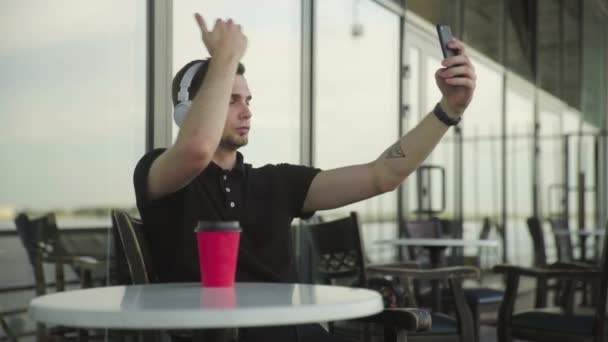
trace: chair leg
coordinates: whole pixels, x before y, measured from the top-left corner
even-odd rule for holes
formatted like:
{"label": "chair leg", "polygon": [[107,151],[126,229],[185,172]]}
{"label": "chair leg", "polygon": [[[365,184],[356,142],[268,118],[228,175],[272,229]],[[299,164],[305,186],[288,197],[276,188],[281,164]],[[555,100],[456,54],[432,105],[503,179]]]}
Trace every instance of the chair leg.
{"label": "chair leg", "polygon": [[397,332],[394,326],[389,324],[385,324],[383,328],[384,332],[384,342],[397,342],[398,333]]}
{"label": "chair leg", "polygon": [[6,335],[11,342],[18,342],[17,338],[13,333],[11,329],[8,325],[4,319],[3,315],[0,312],[0,324],[5,332]]}
{"label": "chair leg", "polygon": [[542,308],[547,306],[547,290],[548,288],[547,283],[547,279],[540,277],[537,280],[537,285],[535,295],[535,308]]}
{"label": "chair leg", "polygon": [[407,342],[407,332],[405,330],[401,330],[397,332],[396,342]]}
{"label": "chair leg", "polygon": [[81,342],[87,342],[89,341],[89,337],[88,330],[84,329],[78,329],[78,341]]}
{"label": "chair leg", "polygon": [[92,275],[91,271],[89,270],[80,269],[81,277],[81,288],[90,288],[93,286]]}
{"label": "chair leg", "polygon": [[507,328],[503,322],[499,321],[498,323],[497,330],[497,341],[500,342],[513,342],[513,338],[512,338],[510,330]]}
{"label": "chair leg", "polygon": [[47,342],[48,338],[46,331],[46,326],[45,325],[41,323],[37,323],[36,326],[36,341],[39,342]]}
{"label": "chair leg", "polygon": [[469,303],[469,306],[472,314],[474,329],[474,334],[475,342],[479,342],[480,340],[480,316],[478,304],[474,303]]}
{"label": "chair leg", "polygon": [[57,292],[61,292],[65,290],[65,278],[63,264],[59,262],[58,261],[55,265],[56,290]]}

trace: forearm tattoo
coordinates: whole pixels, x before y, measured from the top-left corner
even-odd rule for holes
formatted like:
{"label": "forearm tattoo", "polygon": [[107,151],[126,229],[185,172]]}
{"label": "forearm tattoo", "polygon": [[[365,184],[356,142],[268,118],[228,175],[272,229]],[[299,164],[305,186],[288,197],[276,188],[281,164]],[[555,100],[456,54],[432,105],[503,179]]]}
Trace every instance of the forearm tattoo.
{"label": "forearm tattoo", "polygon": [[405,154],[401,146],[401,141],[399,140],[385,151],[385,159],[404,158]]}

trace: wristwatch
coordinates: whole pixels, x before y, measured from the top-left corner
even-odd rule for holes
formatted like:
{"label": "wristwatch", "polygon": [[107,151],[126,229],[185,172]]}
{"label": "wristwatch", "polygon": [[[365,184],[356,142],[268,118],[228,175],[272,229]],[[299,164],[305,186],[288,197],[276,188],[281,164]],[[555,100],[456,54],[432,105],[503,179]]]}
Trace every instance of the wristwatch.
{"label": "wristwatch", "polygon": [[452,118],[441,108],[440,103],[437,103],[433,110],[434,115],[443,123],[448,126],[452,126],[456,125],[461,121],[461,117],[456,118]]}

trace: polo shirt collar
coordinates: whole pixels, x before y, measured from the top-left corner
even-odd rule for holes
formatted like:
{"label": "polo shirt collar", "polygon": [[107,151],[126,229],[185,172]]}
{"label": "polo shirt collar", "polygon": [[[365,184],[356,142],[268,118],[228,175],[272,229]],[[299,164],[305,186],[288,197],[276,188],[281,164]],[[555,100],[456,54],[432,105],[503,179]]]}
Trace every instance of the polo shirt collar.
{"label": "polo shirt collar", "polygon": [[237,150],[237,154],[235,166],[234,165],[233,171],[241,172],[240,173],[242,176],[245,172],[244,159],[243,155],[239,152]]}
{"label": "polo shirt collar", "polygon": [[222,169],[219,165],[212,161],[210,163],[208,167],[208,169],[213,170],[215,174],[216,173],[236,173],[236,174],[241,176],[245,174],[245,168],[244,159],[243,155],[239,152],[237,150],[236,162],[232,170],[231,170],[227,172]]}

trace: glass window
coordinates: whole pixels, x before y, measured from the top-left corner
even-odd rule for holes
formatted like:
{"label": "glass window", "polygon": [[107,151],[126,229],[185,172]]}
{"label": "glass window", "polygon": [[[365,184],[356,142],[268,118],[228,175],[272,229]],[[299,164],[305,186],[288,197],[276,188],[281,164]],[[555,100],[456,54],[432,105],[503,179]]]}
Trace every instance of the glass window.
{"label": "glass window", "polygon": [[[415,219],[421,215],[420,211],[438,210],[444,219],[452,219],[456,217],[457,208],[456,203],[462,203],[456,197],[461,194],[457,190],[457,155],[458,136],[455,129],[450,129],[418,170],[409,176],[404,185],[407,197],[407,210],[406,214],[408,219]],[[408,81],[408,103],[411,109],[406,121],[406,129],[411,129],[426,115],[441,98],[441,94],[436,84],[434,74],[440,68],[441,52],[437,45],[435,29],[430,25],[425,28],[425,32],[408,25],[407,39],[409,64],[412,71]],[[445,183],[441,173],[445,171]]]}
{"label": "glass window", "polygon": [[[398,117],[397,110],[399,91],[399,17],[370,1],[343,0],[339,1],[319,1],[316,8],[316,66],[315,75],[314,162],[317,167],[328,169],[373,161],[398,139]],[[323,216],[344,216],[354,210],[358,212],[362,221],[364,238],[368,241],[384,237],[394,237],[396,233],[396,192],[392,192],[361,202],[328,212],[322,212]],[[358,6],[359,22],[352,17],[353,6]],[[371,251],[374,247],[371,242],[365,245]],[[357,23],[361,31],[352,31]],[[379,257],[372,252],[371,258]]]}
{"label": "glass window", "polygon": [[71,1],[48,2],[40,1],[34,7],[30,2],[12,1],[4,9],[7,18],[0,23],[4,37],[0,49],[2,56],[0,87],[0,112],[4,113],[0,133],[0,163],[4,169],[0,182],[0,206],[3,212],[26,209],[41,211],[55,210],[68,211],[85,208],[108,208],[112,206],[132,206],[134,202],[132,175],[135,164],[145,149],[145,16],[145,2],[98,1],[82,4]]}
{"label": "glass window", "polygon": [[604,127],[606,116],[606,60],[607,56],[606,49],[606,22],[607,18],[595,2],[583,2],[583,55],[582,73],[583,77],[582,82],[582,112],[586,121],[597,127]]}
{"label": "glass window", "polygon": [[531,242],[526,225],[526,219],[532,215],[532,173],[534,142],[534,105],[533,100],[530,96],[534,91],[534,87],[518,77],[509,73],[506,96],[507,138],[507,153],[506,157],[507,179],[507,220],[506,224],[507,244],[507,257],[509,262],[524,265],[529,265],[532,259],[532,249],[523,249],[518,246],[530,246]]}
{"label": "glass window", "polygon": [[580,109],[581,79],[581,25],[580,21],[581,15],[581,5],[582,1],[562,1],[564,14],[563,19],[563,52],[562,89],[561,98],[567,103],[575,108]]}
{"label": "glass window", "polygon": [[494,219],[500,219],[502,196],[502,153],[501,149],[502,125],[502,98],[503,78],[501,70],[491,63],[485,63],[485,59],[472,57],[476,70],[478,87],[476,88],[474,97],[465,114],[461,126],[463,138],[463,183],[464,223],[464,237],[477,238],[482,225],[482,218],[487,217]]}
{"label": "glass window", "polygon": [[539,163],[538,168],[539,178],[539,188],[540,216],[543,217],[560,214],[560,208],[555,206],[556,202],[559,203],[555,198],[559,193],[552,189],[558,188],[564,184],[563,171],[563,154],[562,121],[561,114],[563,110],[561,103],[551,96],[546,94],[540,94],[539,99]]}
{"label": "glass window", "polygon": [[[450,129],[422,165],[438,166],[445,170],[445,193],[443,193],[443,187],[439,185],[441,181],[437,172],[429,171],[429,178],[430,188],[426,192],[431,195],[421,200],[423,201],[430,200],[431,204],[423,204],[422,208],[418,205],[415,206],[416,209],[441,209],[437,200],[445,197],[445,211],[442,213],[448,218],[452,219],[456,217],[458,200],[454,197],[460,195],[455,191],[458,182],[456,156],[456,150],[459,139],[455,129]],[[435,82],[435,73],[441,66],[441,57],[438,55],[424,55],[425,62],[422,68],[420,83],[424,85],[423,92],[424,102],[427,108],[420,108],[421,120],[435,105],[441,99],[442,95]],[[432,49],[433,53],[439,53],[437,49]],[[417,196],[423,196],[420,192]]]}
{"label": "glass window", "polygon": [[536,2],[528,1],[510,1],[506,15],[506,21],[507,39],[505,43],[506,55],[507,60],[505,64],[507,67],[526,79],[533,81],[532,56],[534,47],[532,45],[533,40],[532,37],[534,30],[534,20],[535,6]]}
{"label": "glass window", "polygon": [[[246,68],[245,76],[253,96],[251,104],[252,122],[249,145],[241,149],[245,157],[245,162],[258,166],[270,163],[299,163],[300,121],[300,2],[295,0],[285,1],[266,0],[262,1],[208,1],[202,7],[200,1],[188,0],[174,1],[173,22],[173,42],[174,46],[173,59],[173,75],[188,61],[210,57],[200,38],[200,32],[193,16],[195,12],[201,13],[209,25],[213,25],[217,18],[232,18],[241,25],[248,38],[248,47],[242,62]],[[173,136],[177,137],[177,127],[174,125]]]}
{"label": "glass window", "polygon": [[[2,3],[3,19],[0,24],[2,34],[0,76],[0,164],[2,168],[0,180],[0,252],[0,283],[4,286],[34,284],[34,278],[24,247],[14,231],[13,218],[18,212],[26,212],[32,219],[49,212],[55,213],[59,229],[102,227],[102,236],[111,223],[109,209],[116,207],[134,210],[135,200],[132,180],[135,165],[145,151],[146,31],[146,1],[99,0],[95,1],[35,1],[7,0]],[[2,294],[0,301],[4,310],[26,307],[34,291],[24,291],[17,293]],[[11,317],[9,321],[18,333],[35,330],[35,324],[24,315]],[[71,268],[66,268],[66,278],[70,281],[77,279]],[[54,279],[54,273],[47,273],[47,279]]]}
{"label": "glass window", "polygon": [[464,18],[464,40],[465,42],[496,61],[501,61],[502,24],[503,1],[466,0],[464,3],[465,7]]}
{"label": "glass window", "polygon": [[560,4],[564,1],[552,0],[538,1],[538,16],[537,21],[538,29],[538,69],[540,80],[540,87],[557,96],[560,96],[560,89],[561,72],[560,65],[562,54],[562,49],[560,39],[560,19],[561,11]]}
{"label": "glass window", "polygon": [[[576,131],[568,135],[568,155],[567,157],[568,177],[567,181],[570,188],[567,198],[568,204],[569,221],[571,229],[577,229],[580,225],[579,223],[581,219],[585,221],[585,228],[595,229],[600,228],[597,221],[598,207],[596,197],[599,188],[596,168],[598,160],[596,154],[595,156],[598,130],[593,125],[576,120]],[[584,217],[581,217],[580,212],[578,192],[580,184],[584,185],[585,192]],[[580,133],[577,127],[581,128]]]}
{"label": "glass window", "polygon": [[408,9],[435,25],[441,23],[450,25],[453,34],[457,37],[461,37],[460,26],[461,21],[460,18],[461,0],[407,0],[406,5]]}

